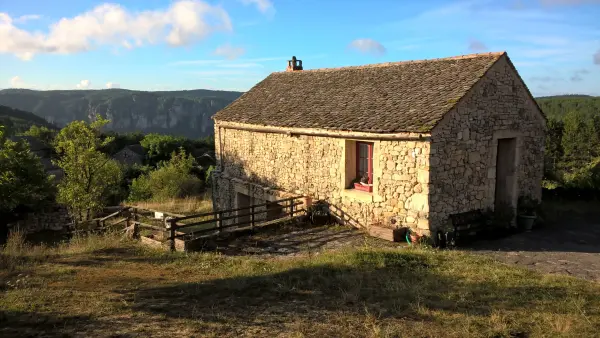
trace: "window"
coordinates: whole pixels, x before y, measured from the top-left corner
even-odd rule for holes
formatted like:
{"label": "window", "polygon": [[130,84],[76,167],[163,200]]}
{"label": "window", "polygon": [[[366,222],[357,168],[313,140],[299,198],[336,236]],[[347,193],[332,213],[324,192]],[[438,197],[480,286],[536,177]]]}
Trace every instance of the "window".
{"label": "window", "polygon": [[360,180],[359,182],[355,183],[354,188],[360,190],[372,192],[373,174],[373,143],[360,142],[356,142],[356,178]]}

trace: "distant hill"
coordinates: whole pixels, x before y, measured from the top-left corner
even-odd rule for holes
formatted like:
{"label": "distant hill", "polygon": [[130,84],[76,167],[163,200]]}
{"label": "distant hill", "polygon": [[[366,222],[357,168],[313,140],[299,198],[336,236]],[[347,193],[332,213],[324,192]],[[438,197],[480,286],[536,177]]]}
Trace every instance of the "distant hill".
{"label": "distant hill", "polygon": [[51,129],[58,129],[58,128],[44,119],[30,112],[24,111],[1,105],[0,106],[0,125],[5,127],[6,136],[11,136],[28,130],[32,125],[49,127]]}
{"label": "distant hill", "polygon": [[587,116],[600,116],[600,97],[589,96],[585,95],[563,95],[561,96],[540,97],[535,99],[542,110],[543,110],[547,117],[551,118],[562,119],[569,111],[581,111]]}
{"label": "distant hill", "polygon": [[127,132],[138,131],[145,133],[155,132],[159,133],[183,136],[194,139],[212,134],[214,125],[211,116],[240,96],[242,92],[202,90],[145,92],[122,89],[90,90],[70,90],[40,91],[21,89],[6,89],[0,91],[0,104],[26,111],[31,111],[36,115],[60,127],[74,120],[80,120],[89,121],[95,114],[99,114],[111,120],[107,128],[119,132]]}

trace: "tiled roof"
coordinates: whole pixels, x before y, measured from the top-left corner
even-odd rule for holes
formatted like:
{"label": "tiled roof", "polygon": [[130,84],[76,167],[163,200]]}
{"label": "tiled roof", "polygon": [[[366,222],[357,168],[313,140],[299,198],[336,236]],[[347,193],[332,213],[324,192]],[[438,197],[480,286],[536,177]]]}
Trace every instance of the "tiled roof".
{"label": "tiled roof", "polygon": [[386,63],[362,66],[273,73],[214,116],[215,120],[267,126],[325,129],[385,133],[404,132],[428,132],[448,112],[504,53],[486,53],[439,59]]}

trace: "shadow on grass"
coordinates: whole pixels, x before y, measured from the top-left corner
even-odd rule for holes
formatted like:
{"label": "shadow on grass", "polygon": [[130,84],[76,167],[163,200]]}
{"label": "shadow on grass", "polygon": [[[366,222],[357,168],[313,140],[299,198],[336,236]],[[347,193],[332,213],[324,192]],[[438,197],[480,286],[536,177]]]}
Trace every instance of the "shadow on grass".
{"label": "shadow on grass", "polygon": [[[433,322],[432,311],[441,311],[451,314],[459,314],[466,317],[489,316],[498,311],[526,313],[533,306],[547,306],[568,300],[572,291],[562,287],[533,285],[507,286],[486,282],[470,282],[441,274],[431,267],[432,259],[419,253],[391,252],[359,252],[350,256],[344,265],[326,264],[293,269],[281,272],[218,279],[199,283],[184,283],[161,287],[141,289],[124,295],[134,310],[163,315],[172,318],[183,318],[206,323],[219,323],[223,325],[243,326],[259,322],[264,326],[274,328],[293,320],[318,323],[338,315],[362,318],[369,313],[380,320],[388,319]],[[528,318],[521,318],[523,325],[517,325],[521,334],[528,332]]]}

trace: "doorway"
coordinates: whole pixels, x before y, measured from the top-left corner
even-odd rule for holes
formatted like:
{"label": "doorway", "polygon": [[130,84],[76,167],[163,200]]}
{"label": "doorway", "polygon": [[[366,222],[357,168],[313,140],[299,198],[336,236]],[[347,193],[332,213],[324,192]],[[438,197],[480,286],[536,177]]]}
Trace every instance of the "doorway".
{"label": "doorway", "polygon": [[[242,208],[246,208],[250,207],[251,203],[251,197],[245,194],[237,192],[236,197],[236,209]],[[238,218],[237,216],[237,223],[241,222],[245,222],[249,223],[251,219],[250,220],[250,215],[247,215],[249,213],[249,209],[245,209],[237,211]],[[245,215],[246,216],[239,216],[241,215]]]}
{"label": "doorway", "polygon": [[504,138],[498,140],[496,166],[495,200],[495,207],[497,208],[503,205],[514,205],[514,195],[516,179],[516,138]]}

